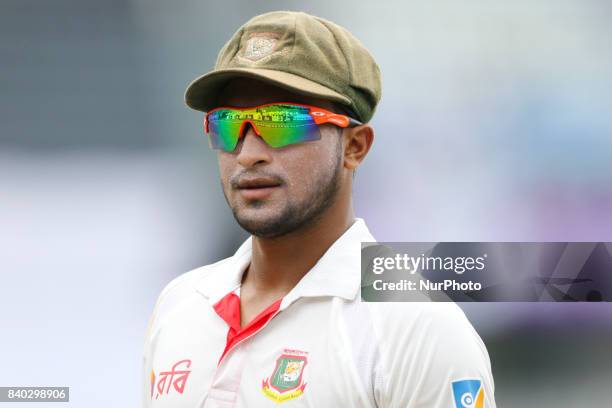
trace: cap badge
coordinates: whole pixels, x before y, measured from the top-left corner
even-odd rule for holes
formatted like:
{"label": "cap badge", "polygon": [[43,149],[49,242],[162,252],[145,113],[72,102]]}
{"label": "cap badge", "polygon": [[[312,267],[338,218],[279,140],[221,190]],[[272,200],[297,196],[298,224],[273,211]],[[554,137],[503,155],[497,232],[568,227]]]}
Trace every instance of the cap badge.
{"label": "cap badge", "polygon": [[243,57],[252,61],[256,61],[274,52],[277,46],[277,35],[274,33],[253,33],[247,41],[244,50]]}

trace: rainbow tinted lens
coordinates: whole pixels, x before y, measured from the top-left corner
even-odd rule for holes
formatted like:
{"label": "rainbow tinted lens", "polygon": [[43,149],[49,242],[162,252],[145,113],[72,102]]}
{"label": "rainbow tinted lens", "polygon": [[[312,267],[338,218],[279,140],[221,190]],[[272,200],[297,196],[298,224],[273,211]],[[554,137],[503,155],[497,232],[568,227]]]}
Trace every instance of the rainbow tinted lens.
{"label": "rainbow tinted lens", "polygon": [[245,125],[249,122],[255,130],[270,147],[277,148],[287,146],[292,144],[321,139],[318,126],[313,120],[308,107],[285,104],[275,104],[246,109],[223,108],[212,111],[207,115],[208,131],[212,147],[230,152],[235,149]]}

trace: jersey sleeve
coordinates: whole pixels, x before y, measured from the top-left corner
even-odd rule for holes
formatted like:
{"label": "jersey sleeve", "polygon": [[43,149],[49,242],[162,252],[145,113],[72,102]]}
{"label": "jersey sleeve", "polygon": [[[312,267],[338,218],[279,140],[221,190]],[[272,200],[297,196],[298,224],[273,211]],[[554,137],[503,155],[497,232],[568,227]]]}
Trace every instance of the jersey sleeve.
{"label": "jersey sleeve", "polygon": [[403,303],[399,307],[397,303],[391,315],[395,316],[379,335],[381,345],[383,373],[376,373],[381,379],[376,393],[380,408],[468,408],[495,408],[494,385],[488,353],[484,344],[460,308],[453,303]]}
{"label": "jersey sleeve", "polygon": [[157,312],[162,299],[167,291],[166,287],[158,297],[152,312],[149,318],[145,333],[145,338],[142,356],[141,369],[141,408],[149,408],[151,405],[151,398],[154,380],[152,368],[152,358],[153,350],[152,343],[153,327],[156,320]]}
{"label": "jersey sleeve", "polygon": [[206,271],[206,267],[202,267],[178,276],[168,283],[161,291],[156,301],[145,331],[145,338],[142,356],[141,369],[141,408],[149,408],[151,405],[151,400],[154,383],[153,361],[155,345],[155,334],[159,329],[170,310],[183,300],[192,289],[194,281]]}

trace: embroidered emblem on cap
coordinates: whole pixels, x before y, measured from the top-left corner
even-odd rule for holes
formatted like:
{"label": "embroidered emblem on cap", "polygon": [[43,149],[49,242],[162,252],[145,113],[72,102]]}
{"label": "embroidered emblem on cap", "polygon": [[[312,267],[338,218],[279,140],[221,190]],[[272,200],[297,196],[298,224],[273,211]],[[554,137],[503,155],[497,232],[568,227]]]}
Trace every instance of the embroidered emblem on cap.
{"label": "embroidered emblem on cap", "polygon": [[278,38],[277,34],[273,33],[253,33],[247,41],[245,47],[243,54],[243,57],[252,61],[256,61],[270,54],[276,50]]}

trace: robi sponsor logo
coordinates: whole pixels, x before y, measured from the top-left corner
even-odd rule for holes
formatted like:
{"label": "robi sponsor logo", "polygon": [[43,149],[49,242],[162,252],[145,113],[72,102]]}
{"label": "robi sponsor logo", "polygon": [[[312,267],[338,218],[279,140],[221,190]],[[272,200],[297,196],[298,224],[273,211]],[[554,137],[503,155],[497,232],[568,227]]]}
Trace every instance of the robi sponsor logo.
{"label": "robi sponsor logo", "polygon": [[453,395],[456,408],[484,408],[484,389],[481,380],[473,379],[461,380],[452,382]]}
{"label": "robi sponsor logo", "polygon": [[161,396],[166,395],[172,392],[183,394],[186,386],[187,380],[191,372],[190,368],[192,363],[190,359],[185,359],[177,362],[172,366],[171,370],[159,372],[157,377],[152,369],[150,378],[151,384],[151,397],[152,399],[156,390],[155,400]]}

